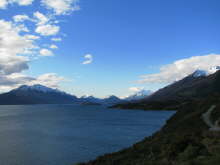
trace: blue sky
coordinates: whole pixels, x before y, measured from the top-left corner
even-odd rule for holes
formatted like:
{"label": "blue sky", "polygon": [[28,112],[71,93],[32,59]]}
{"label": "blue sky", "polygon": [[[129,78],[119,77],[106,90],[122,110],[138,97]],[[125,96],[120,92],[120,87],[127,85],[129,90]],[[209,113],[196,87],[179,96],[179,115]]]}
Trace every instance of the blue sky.
{"label": "blue sky", "polygon": [[[23,24],[31,30],[28,34],[39,36],[41,38],[35,41],[39,47],[32,53],[35,55],[23,55],[22,53],[12,54],[18,56],[28,56],[28,68],[15,72],[23,75],[27,79],[35,79],[33,83],[39,82],[49,86],[54,86],[58,85],[63,90],[81,96],[86,94],[101,97],[113,94],[120,96],[125,96],[141,89],[157,90],[159,88],[174,81],[182,78],[196,69],[206,69],[219,64],[220,40],[220,23],[219,19],[220,13],[220,0],[214,0],[140,0],[136,1],[130,0],[111,0],[107,1],[99,0],[81,0],[77,2],[72,0],[71,6],[75,8],[72,12],[69,8],[61,9],[54,6],[49,6],[45,1],[51,0],[26,0],[30,3],[24,4],[19,4],[19,0],[15,0],[4,8],[0,9],[0,19],[9,22],[13,22],[12,17],[16,15],[26,15],[33,18],[33,13],[38,11],[47,17],[51,17],[50,23],[40,23],[60,27],[59,32],[49,35],[42,32],[36,32],[36,28],[40,26],[39,20],[28,20],[16,23],[16,25]],[[23,83],[29,83],[25,81],[21,81],[19,76],[19,82],[12,85],[8,84],[2,84],[2,90],[14,88]],[[48,73],[54,73],[53,78],[54,82],[47,83],[48,79],[42,78],[38,79],[40,75],[44,75]],[[51,38],[61,38],[62,42],[57,42],[51,41]],[[13,78],[13,83],[15,78],[9,74],[5,74],[4,78]],[[59,48],[50,50],[48,47],[53,44]],[[47,49],[50,53],[47,52],[39,54],[42,49]],[[82,64],[86,60],[91,60],[86,64]],[[84,56],[90,54],[89,58],[85,59]],[[28,32],[20,32],[21,36]]]}

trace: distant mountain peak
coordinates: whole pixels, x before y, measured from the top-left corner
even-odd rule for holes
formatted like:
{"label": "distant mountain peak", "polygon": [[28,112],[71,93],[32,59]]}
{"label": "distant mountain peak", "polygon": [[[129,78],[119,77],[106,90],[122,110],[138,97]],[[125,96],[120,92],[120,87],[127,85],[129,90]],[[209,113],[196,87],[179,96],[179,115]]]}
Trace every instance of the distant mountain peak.
{"label": "distant mountain peak", "polygon": [[25,85],[23,85],[13,90],[6,93],[1,94],[0,97],[0,104],[11,105],[30,104],[74,104],[79,102],[78,98],[76,96],[60,91],[57,89],[50,88],[39,84],[36,84],[31,86]]}
{"label": "distant mountain peak", "polygon": [[83,99],[92,98],[96,98],[92,95],[84,95],[80,97]]}
{"label": "distant mountain peak", "polygon": [[108,95],[110,96],[106,97],[106,99],[114,98],[119,99],[117,96],[113,95]]}
{"label": "distant mountain peak", "polygon": [[211,67],[211,68],[207,70],[197,69],[194,73],[193,71],[192,76],[196,78],[199,77],[203,77],[208,76],[215,73],[220,70],[220,66],[213,66],[215,67]]}
{"label": "distant mountain peak", "polygon": [[150,90],[146,90],[144,89],[136,93],[137,96],[141,96],[146,95],[144,96],[151,94],[153,92]]}
{"label": "distant mountain peak", "polygon": [[211,67],[209,70],[209,74],[213,74],[220,70],[220,66],[213,66],[215,67]]}
{"label": "distant mountain peak", "polygon": [[143,89],[144,90],[139,91],[136,93],[127,97],[127,98],[124,99],[130,101],[133,100],[140,100],[145,98],[151,94],[152,94],[152,91]]}
{"label": "distant mountain peak", "polygon": [[83,96],[80,98],[81,102],[88,103],[86,102],[92,103],[96,103],[106,105],[111,105],[119,103],[123,101],[124,100],[119,99],[117,96],[111,95],[104,98],[97,98],[93,96],[90,96],[86,95],[88,96]]}
{"label": "distant mountain peak", "polygon": [[23,85],[16,89],[14,90],[21,91],[37,91],[46,93],[49,92],[63,93],[65,92],[59,91],[61,90],[51,88],[40,84],[37,84],[29,86],[27,85]]}
{"label": "distant mountain peak", "polygon": [[196,77],[201,77],[208,76],[209,75],[207,71],[198,69],[192,74],[192,76],[198,78]]}

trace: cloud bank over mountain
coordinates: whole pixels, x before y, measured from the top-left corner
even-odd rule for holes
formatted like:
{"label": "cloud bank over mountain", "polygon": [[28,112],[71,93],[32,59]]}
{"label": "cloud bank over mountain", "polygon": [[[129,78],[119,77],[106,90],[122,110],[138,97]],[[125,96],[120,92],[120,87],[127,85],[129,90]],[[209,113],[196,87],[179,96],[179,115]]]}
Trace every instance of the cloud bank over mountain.
{"label": "cloud bank over mountain", "polygon": [[191,74],[198,69],[207,71],[211,69],[212,67],[220,65],[220,55],[218,54],[207,54],[209,55],[199,56],[194,56],[192,57],[179,60],[176,61],[171,64],[165,65],[160,68],[160,72],[158,73],[153,74],[149,74],[141,76],[141,79],[137,82],[142,83],[171,83],[175,81],[177,81],[185,77],[190,74]]}

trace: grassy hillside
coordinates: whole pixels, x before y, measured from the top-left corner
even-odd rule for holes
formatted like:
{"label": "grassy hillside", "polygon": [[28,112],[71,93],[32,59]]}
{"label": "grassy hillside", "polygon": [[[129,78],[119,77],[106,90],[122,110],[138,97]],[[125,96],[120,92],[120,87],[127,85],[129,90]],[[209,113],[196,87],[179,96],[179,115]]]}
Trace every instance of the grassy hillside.
{"label": "grassy hillside", "polygon": [[210,131],[209,128],[203,120],[202,115],[213,105],[217,105],[211,115],[211,120],[213,123],[220,119],[220,95],[214,95],[207,98],[201,99],[187,104],[182,107],[172,118],[168,120],[166,124],[160,131],[156,133],[152,136],[147,138],[131,147],[118,152],[102,156],[93,161],[86,163],[80,163],[77,165],[220,165],[220,131]]}

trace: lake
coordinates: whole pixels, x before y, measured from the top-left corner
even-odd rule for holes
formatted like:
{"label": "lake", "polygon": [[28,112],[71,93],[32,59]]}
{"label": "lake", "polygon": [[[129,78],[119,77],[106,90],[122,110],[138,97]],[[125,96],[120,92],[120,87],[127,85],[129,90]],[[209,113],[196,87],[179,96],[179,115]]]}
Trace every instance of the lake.
{"label": "lake", "polygon": [[114,152],[130,146],[135,143],[150,135],[161,128],[169,117],[174,114],[174,112],[166,111],[153,111],[127,110],[108,109],[102,106],[61,105],[18,105],[14,106],[0,106],[0,165],[71,165],[77,162],[84,162],[95,158],[106,153]]}

